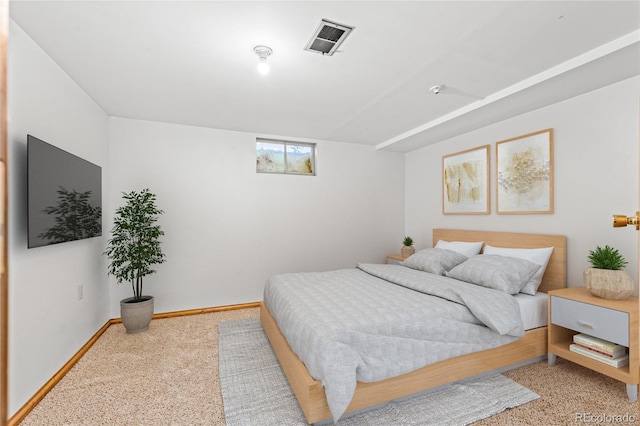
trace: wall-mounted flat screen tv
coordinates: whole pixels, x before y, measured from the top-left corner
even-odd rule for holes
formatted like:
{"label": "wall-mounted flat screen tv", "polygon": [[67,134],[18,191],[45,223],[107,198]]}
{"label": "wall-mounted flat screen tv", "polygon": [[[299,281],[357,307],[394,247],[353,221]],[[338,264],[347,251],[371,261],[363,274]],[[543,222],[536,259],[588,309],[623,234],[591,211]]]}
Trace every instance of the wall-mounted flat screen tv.
{"label": "wall-mounted flat screen tv", "polygon": [[27,141],[28,193],[28,247],[31,248],[94,237],[102,235],[102,194],[101,167],[32,136],[28,134]]}

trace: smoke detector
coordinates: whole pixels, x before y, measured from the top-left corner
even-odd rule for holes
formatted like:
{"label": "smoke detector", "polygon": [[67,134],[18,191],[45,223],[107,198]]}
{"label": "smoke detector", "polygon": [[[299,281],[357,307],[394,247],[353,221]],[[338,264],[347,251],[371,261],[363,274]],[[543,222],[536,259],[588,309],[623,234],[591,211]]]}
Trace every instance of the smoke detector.
{"label": "smoke detector", "polygon": [[433,86],[429,89],[432,93],[436,95],[440,93],[443,90],[445,86],[443,85],[436,85],[434,86]]}

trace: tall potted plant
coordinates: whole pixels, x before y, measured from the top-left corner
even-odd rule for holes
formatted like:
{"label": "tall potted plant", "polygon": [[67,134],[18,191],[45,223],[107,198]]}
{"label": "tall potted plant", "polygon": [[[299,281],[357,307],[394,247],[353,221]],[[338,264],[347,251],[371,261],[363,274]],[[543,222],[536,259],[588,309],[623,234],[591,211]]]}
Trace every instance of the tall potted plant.
{"label": "tall potted plant", "polygon": [[154,297],[142,294],[143,277],[156,272],[152,269],[153,265],[165,262],[165,256],[162,252],[159,237],[165,234],[157,223],[158,217],[164,212],[156,207],[156,196],[147,189],[137,192],[123,193],[123,198],[127,203],[116,210],[112,235],[105,252],[110,261],[108,269],[108,274],[115,276],[119,285],[123,280],[132,283],[133,297],[123,299],[120,303],[122,320],[127,332],[131,334],[147,330],[153,314]]}

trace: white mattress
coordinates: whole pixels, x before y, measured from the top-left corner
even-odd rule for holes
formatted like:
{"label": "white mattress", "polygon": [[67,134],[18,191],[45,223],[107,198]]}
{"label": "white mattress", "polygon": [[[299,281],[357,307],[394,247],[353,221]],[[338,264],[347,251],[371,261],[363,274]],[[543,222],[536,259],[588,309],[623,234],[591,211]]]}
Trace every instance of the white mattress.
{"label": "white mattress", "polygon": [[547,293],[537,292],[535,296],[519,293],[514,296],[519,304],[522,318],[525,330],[546,326],[548,321]]}

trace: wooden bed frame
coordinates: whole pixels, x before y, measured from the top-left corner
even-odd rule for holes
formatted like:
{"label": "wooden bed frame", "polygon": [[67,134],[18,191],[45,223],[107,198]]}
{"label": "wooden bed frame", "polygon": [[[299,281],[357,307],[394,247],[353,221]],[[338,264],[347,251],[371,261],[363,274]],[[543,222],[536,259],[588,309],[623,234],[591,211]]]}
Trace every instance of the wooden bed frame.
{"label": "wooden bed frame", "polygon": [[[524,337],[512,343],[496,348],[464,355],[435,363],[409,373],[377,382],[369,383],[358,382],[354,396],[346,412],[356,411],[402,397],[480,374],[507,367],[543,356],[547,354],[547,327],[540,327],[526,332]],[[261,322],[308,423],[314,423],[332,418],[327,402],[322,384],[310,376],[303,363],[291,349],[266,306],[261,304]],[[545,292],[555,289],[566,287],[566,240],[565,236],[533,234],[440,229],[433,229],[433,245],[439,240],[452,241],[482,241],[493,246],[515,248],[528,248],[555,247],[552,254],[539,291]]]}

